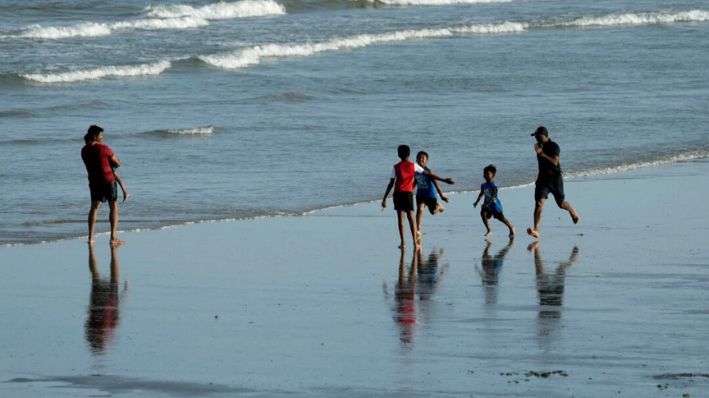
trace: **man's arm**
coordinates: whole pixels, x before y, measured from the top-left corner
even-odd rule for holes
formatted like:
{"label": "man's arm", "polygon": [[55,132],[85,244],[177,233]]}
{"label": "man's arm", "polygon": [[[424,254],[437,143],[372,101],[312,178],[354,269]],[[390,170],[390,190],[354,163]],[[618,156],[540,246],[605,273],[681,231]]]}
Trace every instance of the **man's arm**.
{"label": "man's arm", "polygon": [[393,178],[391,178],[388,184],[382,200],[381,205],[382,208],[386,208],[386,200],[390,192],[394,185],[395,179]]}
{"label": "man's arm", "polygon": [[534,147],[534,148],[538,158],[543,159],[546,161],[550,162],[553,166],[558,166],[560,162],[559,156],[557,155],[553,156],[550,156],[544,153],[541,145],[536,143],[535,142]]}

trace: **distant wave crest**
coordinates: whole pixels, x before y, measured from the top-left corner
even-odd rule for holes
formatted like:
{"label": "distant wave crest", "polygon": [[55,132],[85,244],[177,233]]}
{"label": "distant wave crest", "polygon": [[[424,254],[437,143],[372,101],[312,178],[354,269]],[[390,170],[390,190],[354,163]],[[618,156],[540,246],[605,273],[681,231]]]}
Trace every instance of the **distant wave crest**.
{"label": "distant wave crest", "polygon": [[371,0],[368,2],[394,6],[420,6],[443,5],[472,4],[504,3],[513,1],[511,0]]}
{"label": "distant wave crest", "polygon": [[148,131],[141,133],[145,135],[150,136],[166,138],[184,136],[209,136],[213,134],[215,130],[215,127],[211,125],[207,126],[197,127],[192,128],[172,129],[164,129]]}
{"label": "distant wave crest", "polygon": [[285,7],[272,0],[245,0],[239,2],[231,3],[221,2],[196,8],[188,5],[170,5],[151,7],[146,8],[148,18],[110,23],[103,23],[89,22],[66,26],[50,26],[32,25],[25,29],[18,37],[28,39],[55,40],[76,37],[97,37],[111,35],[114,31],[127,30],[153,30],[170,29],[175,30],[197,28],[209,25],[209,20],[216,20],[254,17],[286,14]]}
{"label": "distant wave crest", "polygon": [[171,67],[170,61],[160,61],[155,63],[127,66],[112,66],[60,73],[40,74],[23,74],[22,77],[28,80],[43,83],[65,83],[114,77],[134,77],[148,75],[156,75],[160,74]]}
{"label": "distant wave crest", "polygon": [[147,10],[149,16],[160,18],[195,17],[210,20],[215,20],[240,18],[275,15],[281,15],[286,13],[285,7],[275,1],[269,0],[246,0],[238,2],[230,3],[225,2],[221,2],[200,7],[195,7],[188,5],[172,5],[150,6]]}
{"label": "distant wave crest", "polygon": [[694,22],[709,22],[709,12],[702,10],[692,10],[683,12],[671,13],[654,12],[652,13],[633,13],[615,14],[598,17],[585,17],[569,22],[561,24],[563,26],[575,26],[579,27],[602,26],[632,25],[664,24]]}
{"label": "distant wave crest", "polygon": [[501,24],[473,25],[465,27],[415,30],[410,30],[378,34],[367,34],[335,39],[318,43],[294,44],[289,45],[279,44],[270,44],[252,47],[244,50],[223,54],[199,56],[202,61],[213,66],[228,69],[236,69],[243,68],[260,63],[262,58],[289,57],[302,57],[330,51],[359,48],[382,43],[404,41],[414,39],[422,39],[444,37],[448,37],[458,34],[497,34],[521,32],[527,28],[525,24],[506,22]]}

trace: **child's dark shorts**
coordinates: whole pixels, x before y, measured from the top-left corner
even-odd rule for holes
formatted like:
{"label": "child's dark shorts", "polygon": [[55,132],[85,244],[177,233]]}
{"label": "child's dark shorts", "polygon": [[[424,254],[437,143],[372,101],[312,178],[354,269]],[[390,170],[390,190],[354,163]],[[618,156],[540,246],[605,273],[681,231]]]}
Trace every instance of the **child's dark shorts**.
{"label": "child's dark shorts", "polygon": [[116,201],[118,196],[117,191],[117,186],[116,181],[109,183],[89,183],[89,187],[90,191],[91,201],[110,202]]}
{"label": "child's dark shorts", "polygon": [[482,207],[481,208],[481,215],[488,219],[492,217],[497,218],[495,219],[500,219],[504,218],[504,217],[503,213],[498,210],[496,206],[484,206]]}
{"label": "child's dark shorts", "polygon": [[435,211],[438,205],[437,200],[438,199],[434,197],[420,196],[416,196],[416,200],[418,207],[422,204],[424,204],[428,207],[429,211],[431,214],[435,214]]}
{"label": "child's dark shorts", "polygon": [[395,210],[400,211],[414,211],[414,207],[413,192],[407,192],[395,191],[393,194],[393,198],[394,206]]}
{"label": "child's dark shorts", "polygon": [[562,205],[565,199],[565,197],[562,178],[556,178],[548,181],[537,181],[535,187],[535,201],[539,201],[541,199],[547,199],[550,192],[553,196],[558,206]]}

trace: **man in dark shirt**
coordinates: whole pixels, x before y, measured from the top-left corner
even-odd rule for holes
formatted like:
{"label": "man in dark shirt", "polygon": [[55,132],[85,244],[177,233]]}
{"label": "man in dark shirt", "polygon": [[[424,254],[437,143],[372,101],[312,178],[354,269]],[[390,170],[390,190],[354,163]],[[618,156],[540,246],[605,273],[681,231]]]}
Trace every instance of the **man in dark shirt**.
{"label": "man in dark shirt", "polygon": [[92,124],[84,137],[85,145],[81,151],[81,156],[87,170],[91,197],[91,206],[88,218],[88,227],[89,231],[88,244],[94,244],[94,228],[99,207],[101,202],[108,201],[110,211],[109,218],[111,229],[110,241],[111,245],[118,245],[124,243],[117,238],[118,210],[116,180],[112,169],[121,165],[120,161],[109,147],[103,143],[103,128]]}
{"label": "man in dark shirt", "polygon": [[549,139],[547,129],[540,125],[532,135],[537,141],[534,146],[538,162],[538,174],[535,186],[535,197],[534,226],[527,229],[527,233],[536,238],[540,237],[539,228],[544,203],[550,192],[554,197],[555,201],[560,208],[568,211],[575,225],[580,219],[576,211],[569,202],[565,201],[565,196],[563,188],[563,181],[559,155],[560,155],[560,149],[558,145]]}

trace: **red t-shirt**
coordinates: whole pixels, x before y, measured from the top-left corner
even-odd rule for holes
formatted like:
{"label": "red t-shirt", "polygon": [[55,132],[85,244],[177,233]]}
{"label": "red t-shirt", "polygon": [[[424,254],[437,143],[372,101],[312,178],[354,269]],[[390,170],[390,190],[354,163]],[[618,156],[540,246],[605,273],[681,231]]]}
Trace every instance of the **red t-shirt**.
{"label": "red t-shirt", "polygon": [[81,151],[81,156],[88,173],[88,178],[90,183],[113,183],[115,179],[110,160],[114,155],[113,151],[105,144],[96,143],[92,145],[85,145]]}
{"label": "red t-shirt", "polygon": [[394,165],[391,178],[395,178],[395,192],[412,192],[415,178],[415,174],[423,172],[424,170],[419,164],[406,160]]}

